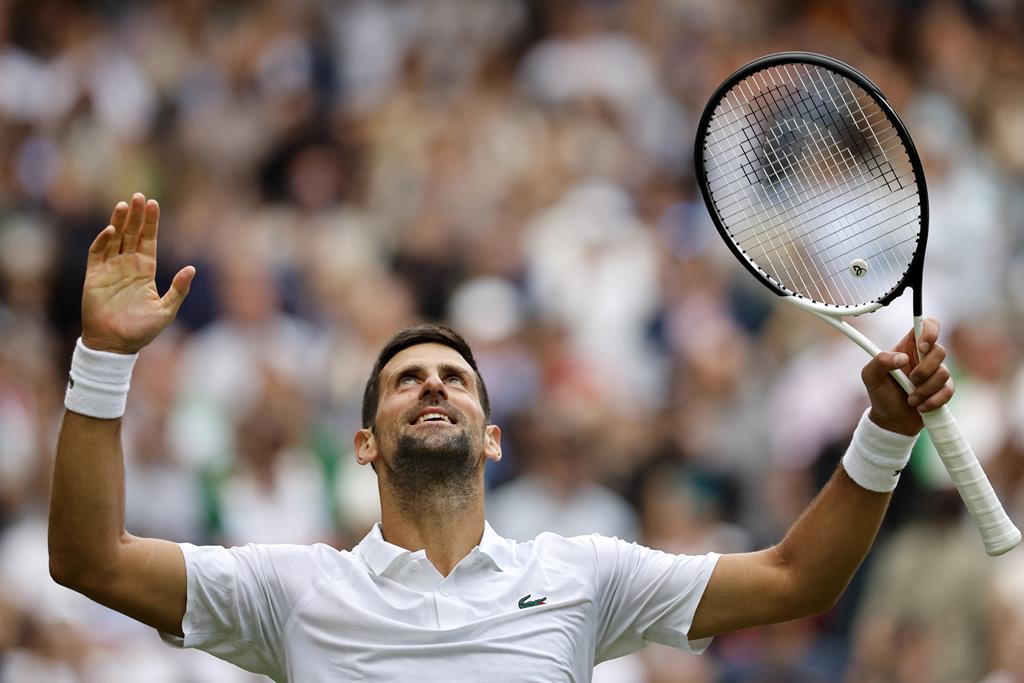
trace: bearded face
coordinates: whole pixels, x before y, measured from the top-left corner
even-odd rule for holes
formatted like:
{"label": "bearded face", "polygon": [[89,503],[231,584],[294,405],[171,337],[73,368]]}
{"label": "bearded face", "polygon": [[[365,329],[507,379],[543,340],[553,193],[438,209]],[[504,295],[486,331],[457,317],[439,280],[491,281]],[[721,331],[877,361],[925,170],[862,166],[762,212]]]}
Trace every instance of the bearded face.
{"label": "bearded face", "polygon": [[382,496],[386,490],[397,496],[400,502],[413,503],[424,495],[443,494],[458,497],[471,494],[482,485],[482,467],[486,458],[500,459],[500,432],[496,426],[488,425],[480,403],[475,373],[458,352],[446,346],[431,343],[410,347],[398,353],[385,365],[380,375],[380,397],[374,429],[360,431],[356,438],[357,458],[362,462],[373,462],[381,482]]}
{"label": "bearded face", "polygon": [[397,425],[397,433],[390,438],[380,439],[379,443],[383,448],[378,462],[388,469],[388,479],[395,488],[412,491],[450,488],[454,491],[463,491],[473,483],[478,467],[482,465],[483,430],[480,426],[467,424],[464,416],[438,397],[431,395],[404,420]]}

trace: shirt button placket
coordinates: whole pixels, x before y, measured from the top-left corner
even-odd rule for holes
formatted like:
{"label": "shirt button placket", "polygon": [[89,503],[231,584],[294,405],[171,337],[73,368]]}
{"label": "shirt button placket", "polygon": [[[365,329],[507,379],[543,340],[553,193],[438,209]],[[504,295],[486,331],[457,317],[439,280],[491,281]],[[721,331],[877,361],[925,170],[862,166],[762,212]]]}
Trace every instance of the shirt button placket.
{"label": "shirt button placket", "polygon": [[450,590],[447,585],[443,584],[437,588],[435,599],[437,607],[438,621],[440,628],[448,629],[455,626],[454,619],[455,614],[452,603],[450,599]]}

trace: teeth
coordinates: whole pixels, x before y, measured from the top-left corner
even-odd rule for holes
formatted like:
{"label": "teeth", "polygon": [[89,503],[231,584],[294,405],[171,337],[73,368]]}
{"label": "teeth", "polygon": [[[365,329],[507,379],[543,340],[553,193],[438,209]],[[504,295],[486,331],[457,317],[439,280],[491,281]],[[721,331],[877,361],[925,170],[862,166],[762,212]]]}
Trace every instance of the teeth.
{"label": "teeth", "polygon": [[428,412],[416,420],[415,424],[421,424],[427,421],[439,419],[444,421],[450,424],[451,422],[450,418],[442,413],[436,412]]}

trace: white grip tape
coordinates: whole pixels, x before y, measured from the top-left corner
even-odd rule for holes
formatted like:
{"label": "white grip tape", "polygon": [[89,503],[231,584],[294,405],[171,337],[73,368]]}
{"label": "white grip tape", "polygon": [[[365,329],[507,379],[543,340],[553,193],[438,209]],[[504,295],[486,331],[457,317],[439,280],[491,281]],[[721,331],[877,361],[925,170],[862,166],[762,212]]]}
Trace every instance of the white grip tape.
{"label": "white grip tape", "polygon": [[987,553],[992,556],[1000,555],[1015,547],[1021,541],[1021,533],[1006,514],[974,452],[962,434],[956,421],[948,407],[944,405],[937,410],[921,414],[933,444],[974,521],[980,530]]}
{"label": "white grip tape", "polygon": [[65,398],[65,406],[68,410],[87,416],[106,419],[119,418],[124,414],[131,376],[138,354],[121,354],[90,349],[79,338],[73,355]]}

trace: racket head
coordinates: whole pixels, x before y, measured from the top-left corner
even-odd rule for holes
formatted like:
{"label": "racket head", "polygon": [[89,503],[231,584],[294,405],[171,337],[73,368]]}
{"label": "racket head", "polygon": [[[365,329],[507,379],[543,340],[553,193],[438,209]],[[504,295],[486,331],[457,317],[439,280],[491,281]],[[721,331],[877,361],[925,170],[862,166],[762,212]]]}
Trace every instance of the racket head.
{"label": "racket head", "polygon": [[920,158],[906,127],[876,85],[853,67],[827,56],[806,52],[781,52],[753,60],[729,76],[710,97],[699,122],[694,150],[697,181],[714,225],[735,257],[763,284],[778,295],[796,297],[813,308],[832,315],[857,315],[890,303],[910,287],[914,289],[914,315],[920,315],[920,288],[928,228],[927,190]]}

